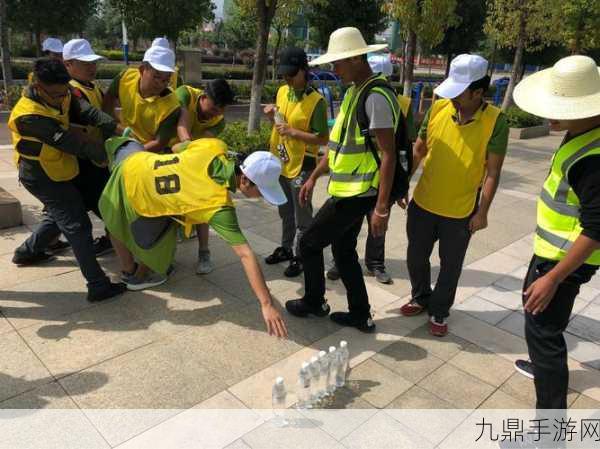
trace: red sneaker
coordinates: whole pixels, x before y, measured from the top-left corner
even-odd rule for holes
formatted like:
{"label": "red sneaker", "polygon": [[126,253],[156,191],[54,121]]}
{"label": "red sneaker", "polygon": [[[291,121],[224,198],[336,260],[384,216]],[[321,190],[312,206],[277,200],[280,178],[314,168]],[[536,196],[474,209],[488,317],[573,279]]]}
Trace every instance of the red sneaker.
{"label": "red sneaker", "polygon": [[441,318],[436,318],[433,316],[430,317],[429,328],[430,332],[433,336],[440,337],[445,336],[448,332],[448,325],[445,319]]}
{"label": "red sneaker", "polygon": [[417,301],[412,300],[400,308],[400,313],[404,316],[405,316],[409,317],[418,315],[422,313],[425,309],[425,308],[416,302]]}

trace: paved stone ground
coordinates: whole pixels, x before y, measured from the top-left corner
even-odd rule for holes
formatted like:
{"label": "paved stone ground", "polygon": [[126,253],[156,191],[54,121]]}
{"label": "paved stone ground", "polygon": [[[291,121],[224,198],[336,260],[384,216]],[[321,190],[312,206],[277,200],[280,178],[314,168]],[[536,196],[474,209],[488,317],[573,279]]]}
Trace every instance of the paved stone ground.
{"label": "paved stone ground", "polygon": [[[367,283],[378,331],[374,336],[338,327],[326,319],[301,320],[286,316],[291,338],[281,342],[266,335],[257,304],[234,253],[213,234],[210,243],[217,270],[201,278],[194,274],[196,243],[188,240],[178,248],[176,271],[168,283],[152,291],[129,293],[115,300],[95,306],[85,301],[83,280],[71,253],[39,268],[17,268],[10,263],[13,249],[28,235],[40,216],[40,204],[18,184],[9,148],[0,149],[0,185],[22,201],[25,223],[21,227],[0,231],[0,409],[74,409],[99,447],[152,447],[145,443],[171,434],[186,409],[269,409],[272,380],[282,374],[289,386],[294,385],[299,364],[318,351],[347,338],[351,352],[350,382],[327,406],[333,408],[362,409],[510,409],[531,408],[534,404],[533,382],[514,372],[511,362],[526,355],[519,291],[530,254],[535,218],[535,199],[548,168],[551,151],[560,141],[560,135],[526,141],[511,141],[500,188],[489,216],[489,228],[472,238],[447,336],[439,340],[428,335],[425,317],[403,318],[397,313],[410,291],[406,267],[405,213],[396,207],[392,214],[387,246],[387,266],[394,279],[393,285],[383,286],[367,277]],[[571,369],[569,404],[573,408],[600,409],[600,278],[596,277],[581,290],[567,334]],[[276,246],[281,232],[277,211],[263,202],[237,198],[239,219],[255,251],[263,257]],[[377,429],[381,419],[395,421],[393,414],[368,415],[348,426],[345,433],[333,435],[322,429],[324,440],[310,443],[310,447],[358,447],[360,429]],[[262,266],[274,299],[280,303],[302,294],[302,281],[283,278],[283,266]],[[248,448],[269,447],[269,424],[257,424],[219,442],[215,447]],[[149,418],[115,422],[85,411],[92,409],[157,409]],[[340,282],[328,282],[328,298],[333,310],[345,309],[345,294]],[[289,447],[308,445],[302,432],[291,432],[287,437]],[[114,275],[119,271],[115,256],[102,258],[101,264]],[[325,197],[325,181],[320,181],[314,204],[321,205]],[[366,236],[364,228],[358,245],[362,254]],[[101,223],[94,218],[95,233],[102,233]],[[289,406],[296,400],[293,392],[288,395]],[[178,447],[201,447],[181,443]],[[433,265],[439,262],[434,251]],[[180,443],[187,433],[179,433]]]}

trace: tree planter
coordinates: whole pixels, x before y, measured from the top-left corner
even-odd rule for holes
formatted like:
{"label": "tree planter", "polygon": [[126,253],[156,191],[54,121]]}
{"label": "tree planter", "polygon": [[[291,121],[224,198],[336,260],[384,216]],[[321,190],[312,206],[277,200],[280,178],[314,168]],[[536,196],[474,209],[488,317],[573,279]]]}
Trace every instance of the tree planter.
{"label": "tree planter", "polygon": [[510,128],[509,137],[513,139],[528,139],[546,136],[549,135],[550,127],[548,123],[544,123],[544,124],[537,126],[522,128]]}

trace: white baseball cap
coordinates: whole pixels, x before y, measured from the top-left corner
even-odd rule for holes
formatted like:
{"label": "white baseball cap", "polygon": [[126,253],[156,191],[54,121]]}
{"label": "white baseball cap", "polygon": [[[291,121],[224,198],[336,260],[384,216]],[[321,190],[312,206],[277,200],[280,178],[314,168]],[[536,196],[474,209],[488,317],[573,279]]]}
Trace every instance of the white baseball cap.
{"label": "white baseball cap", "polygon": [[148,63],[155,69],[162,72],[175,72],[175,56],[172,50],[168,48],[163,47],[159,46],[152,46],[145,52],[144,56],[143,61]]}
{"label": "white baseball cap", "polygon": [[158,37],[154,39],[151,45],[152,46],[156,46],[160,47],[169,48],[170,50],[170,45],[168,39],[167,39],[164,37]]}
{"label": "white baseball cap", "polygon": [[264,199],[271,204],[278,206],[286,203],[287,199],[279,182],[282,167],[279,158],[267,151],[255,151],[245,159],[240,168],[244,175],[254,183],[258,188]]}
{"label": "white baseball cap", "polygon": [[464,92],[472,82],[482,79],[486,76],[488,67],[488,61],[481,56],[468,54],[462,54],[455,57],[450,64],[449,77],[434,89],[434,93],[442,98],[451,99],[455,98]]}
{"label": "white baseball cap", "polygon": [[86,62],[91,62],[96,61],[103,58],[102,56],[95,54],[91,47],[90,43],[84,39],[72,39],[65,44],[62,51],[63,55],[63,60],[67,61],[73,59]]}
{"label": "white baseball cap", "polygon": [[56,38],[48,37],[43,41],[42,46],[42,51],[49,51],[55,53],[62,53],[63,49],[63,44],[61,40]]}

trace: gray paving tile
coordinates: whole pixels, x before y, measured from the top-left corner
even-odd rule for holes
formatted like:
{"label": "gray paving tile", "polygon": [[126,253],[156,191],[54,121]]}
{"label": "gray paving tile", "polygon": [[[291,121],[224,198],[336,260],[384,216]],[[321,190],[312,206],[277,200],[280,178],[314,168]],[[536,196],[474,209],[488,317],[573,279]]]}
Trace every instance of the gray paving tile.
{"label": "gray paving tile", "polygon": [[474,317],[491,324],[494,325],[501,321],[509,315],[511,311],[494,303],[481,298],[477,296],[472,296],[454,307],[456,310],[460,310]]}
{"label": "gray paving tile", "polygon": [[477,378],[487,383],[497,387],[503,383],[514,373],[513,366],[509,361],[475,345],[470,345],[464,350],[455,355],[448,363]]}
{"label": "gray paving tile", "polygon": [[441,366],[445,361],[429,353],[423,348],[414,344],[401,339],[400,341],[392,344],[384,349],[373,357],[373,360],[392,370],[404,378],[414,383],[419,381]]}

